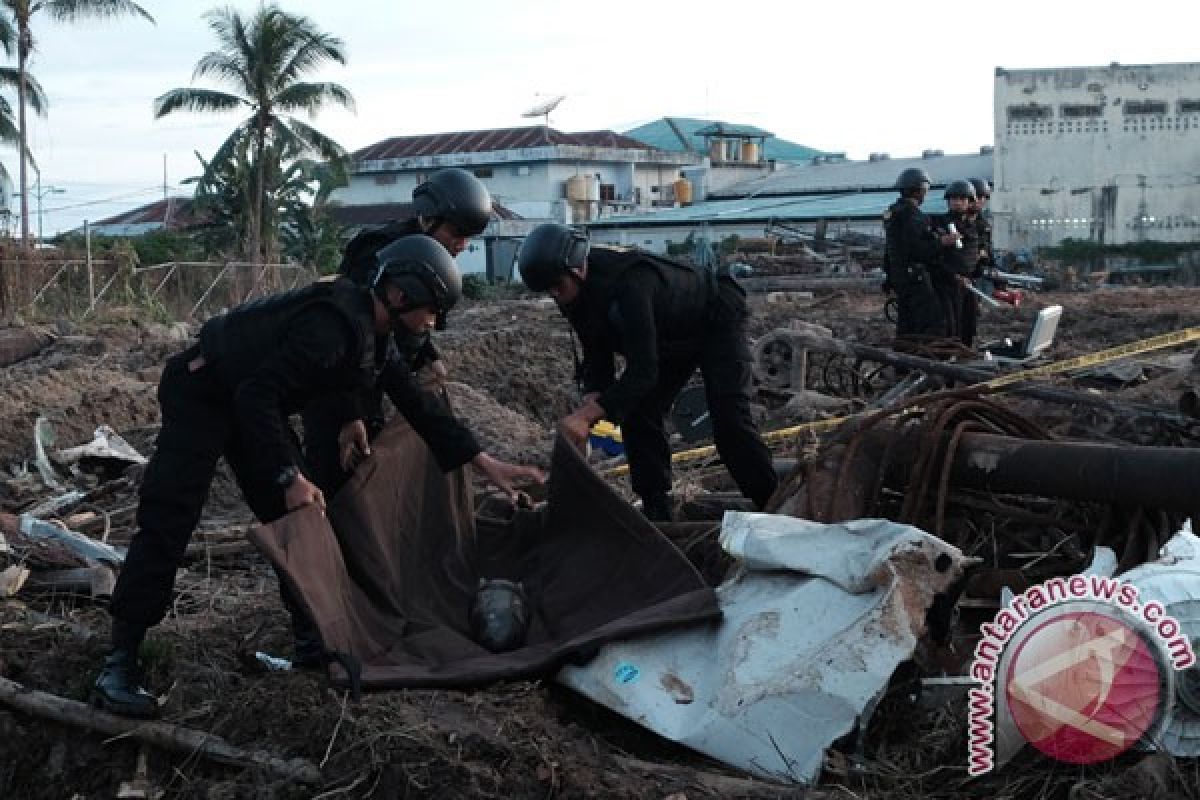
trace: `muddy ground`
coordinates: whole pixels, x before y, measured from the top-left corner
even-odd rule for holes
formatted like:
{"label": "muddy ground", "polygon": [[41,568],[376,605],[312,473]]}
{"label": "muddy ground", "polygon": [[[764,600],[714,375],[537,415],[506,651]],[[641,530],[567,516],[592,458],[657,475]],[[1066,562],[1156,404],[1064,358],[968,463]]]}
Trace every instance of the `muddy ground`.
{"label": "muddy ground", "polygon": [[[145,775],[151,787],[180,798],[405,797],[627,797],[631,798],[762,797],[1197,797],[1197,764],[1135,754],[1099,769],[1066,768],[1027,753],[998,776],[969,781],[965,771],[965,711],[961,703],[917,709],[904,686],[883,702],[860,755],[832,752],[818,793],[746,780],[546,681],[507,684],[476,691],[407,691],[372,694],[355,704],[310,672],[267,672],[252,655],[257,650],[287,656],[291,644],[273,573],[256,553],[192,561],[181,575],[172,615],[153,633],[147,649],[150,686],[167,696],[164,720],[219,736],[239,746],[321,765],[323,785],[306,787],[202,759],[148,749]],[[57,323],[58,341],[38,355],[0,372],[0,511],[17,513],[29,504],[31,480],[21,474],[32,454],[33,425],[39,415],[52,421],[60,447],[89,441],[96,425],[107,423],[149,455],[157,422],[155,386],[164,359],[182,346],[177,330],[123,318],[80,325]],[[526,300],[478,304],[456,315],[438,343],[450,368],[452,403],[496,453],[510,458],[545,464],[555,419],[570,408],[572,360],[566,325],[551,308]],[[0,676],[61,696],[85,700],[107,637],[108,619],[102,606],[82,596],[29,592],[0,603]],[[0,798],[112,798],[121,782],[134,779],[139,745],[0,709]],[[1024,333],[1038,305],[1059,301],[1066,309],[1053,356],[1064,357],[1200,323],[1200,290],[1126,289],[1085,294],[1039,295],[1018,311],[988,312],[983,321],[982,339]],[[838,336],[884,345],[891,338],[879,294],[837,294],[791,304],[770,304],[756,297],[752,332],[756,337],[795,318],[826,325]],[[215,485],[201,527],[207,531],[251,522],[224,470]],[[1128,391],[1140,402],[1173,405],[1188,381],[1164,368]],[[135,496],[129,491],[112,516],[115,540],[129,533]],[[1074,424],[1058,411],[1038,407],[1029,411],[1064,429]],[[765,399],[763,412],[771,425],[788,424],[786,412]]]}

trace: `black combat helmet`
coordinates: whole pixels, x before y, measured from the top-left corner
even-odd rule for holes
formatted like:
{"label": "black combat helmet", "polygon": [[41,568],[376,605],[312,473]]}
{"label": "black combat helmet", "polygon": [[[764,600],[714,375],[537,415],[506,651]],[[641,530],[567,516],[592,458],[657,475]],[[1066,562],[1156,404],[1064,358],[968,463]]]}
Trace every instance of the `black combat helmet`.
{"label": "black combat helmet", "polygon": [[588,236],[581,231],[556,223],[546,223],[538,226],[529,233],[522,244],[518,256],[518,266],[523,282],[530,290],[540,292],[547,291],[556,285],[560,277],[571,269],[581,268],[585,263],[589,248]]}
{"label": "black combat helmet", "polygon": [[433,307],[437,311],[439,329],[445,327],[445,316],[462,297],[462,276],[453,258],[438,241],[427,235],[413,235],[400,238],[377,252],[378,268],[372,284],[377,295],[383,300],[388,283],[404,292],[405,304],[398,308],[389,307],[389,312],[395,319],[395,313],[426,306]]}
{"label": "black combat helmet", "polygon": [[932,184],[932,180],[930,176],[924,169],[912,167],[902,171],[898,177],[894,188],[902,192],[922,188],[922,184]]}
{"label": "black combat helmet", "polygon": [[483,232],[492,216],[492,200],[486,187],[471,172],[458,168],[445,168],[436,172],[426,181],[415,188],[413,194],[414,214],[427,219],[449,223],[461,236],[474,236]]}
{"label": "black combat helmet", "polygon": [[970,182],[975,190],[977,198],[981,198],[990,197],[991,193],[991,187],[989,183],[986,179],[978,178],[971,178]]}
{"label": "black combat helmet", "polygon": [[975,189],[971,182],[959,179],[951,182],[947,185],[943,196],[948,199],[957,197],[972,200],[976,200],[976,194]]}

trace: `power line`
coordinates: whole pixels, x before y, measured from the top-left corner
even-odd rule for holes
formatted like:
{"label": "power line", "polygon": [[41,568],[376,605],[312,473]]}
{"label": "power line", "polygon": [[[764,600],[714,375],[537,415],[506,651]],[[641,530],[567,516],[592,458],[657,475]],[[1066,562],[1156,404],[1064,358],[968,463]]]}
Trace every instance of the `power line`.
{"label": "power line", "polygon": [[99,199],[60,206],[42,209],[43,213],[49,213],[61,211],[71,210],[105,204],[127,199],[153,192],[157,194],[161,192],[161,186],[152,186],[122,194]]}

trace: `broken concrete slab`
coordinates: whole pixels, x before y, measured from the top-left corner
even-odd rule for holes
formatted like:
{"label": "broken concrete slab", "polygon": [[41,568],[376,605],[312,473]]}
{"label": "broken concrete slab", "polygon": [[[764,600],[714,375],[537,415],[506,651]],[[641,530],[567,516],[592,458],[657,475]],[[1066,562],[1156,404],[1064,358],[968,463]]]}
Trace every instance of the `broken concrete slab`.
{"label": "broken concrete slab", "polygon": [[898,664],[910,658],[925,625],[925,614],[935,595],[961,577],[966,560],[959,550],[916,528],[883,520],[861,520],[828,525],[801,519],[759,513],[729,512],[724,516],[721,545],[743,564],[737,575],[718,588],[722,622],[606,645],[588,666],[563,668],[557,680],[661,735],[763,778],[812,784],[819,775],[826,748],[866,720]]}

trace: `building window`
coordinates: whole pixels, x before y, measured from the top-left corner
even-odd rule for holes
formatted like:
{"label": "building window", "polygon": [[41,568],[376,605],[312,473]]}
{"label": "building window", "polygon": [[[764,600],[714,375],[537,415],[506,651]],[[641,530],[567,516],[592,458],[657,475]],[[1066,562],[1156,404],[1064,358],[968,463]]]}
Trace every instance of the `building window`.
{"label": "building window", "polygon": [[394,174],[383,174],[374,176],[374,181],[375,185],[382,186],[393,185],[397,183],[397,176]]}
{"label": "building window", "polygon": [[600,186],[600,201],[606,203],[613,203],[616,199],[615,184],[602,184]]}
{"label": "building window", "polygon": [[1053,110],[1051,106],[1034,103],[1021,105],[1009,106],[1007,112],[1009,120],[1039,120],[1048,119],[1053,117]]}
{"label": "building window", "polygon": [[1124,113],[1128,115],[1144,115],[1165,114],[1167,109],[1167,105],[1165,101],[1151,100],[1143,100],[1139,101],[1128,101],[1124,103],[1123,108]]}
{"label": "building window", "polygon": [[480,179],[491,178],[493,177],[493,169],[490,167],[481,167],[472,169],[472,172],[475,177]]}
{"label": "building window", "polygon": [[1098,117],[1103,116],[1103,105],[1079,104],[1064,104],[1060,106],[1060,113],[1063,118],[1075,118]]}
{"label": "building window", "polygon": [[1200,112],[1200,100],[1194,99],[1180,99],[1178,102],[1178,113],[1182,114],[1195,113]]}
{"label": "building window", "polygon": [[531,173],[531,168],[527,165],[521,165],[516,167],[515,167],[514,171],[517,176],[522,177],[529,176]]}

